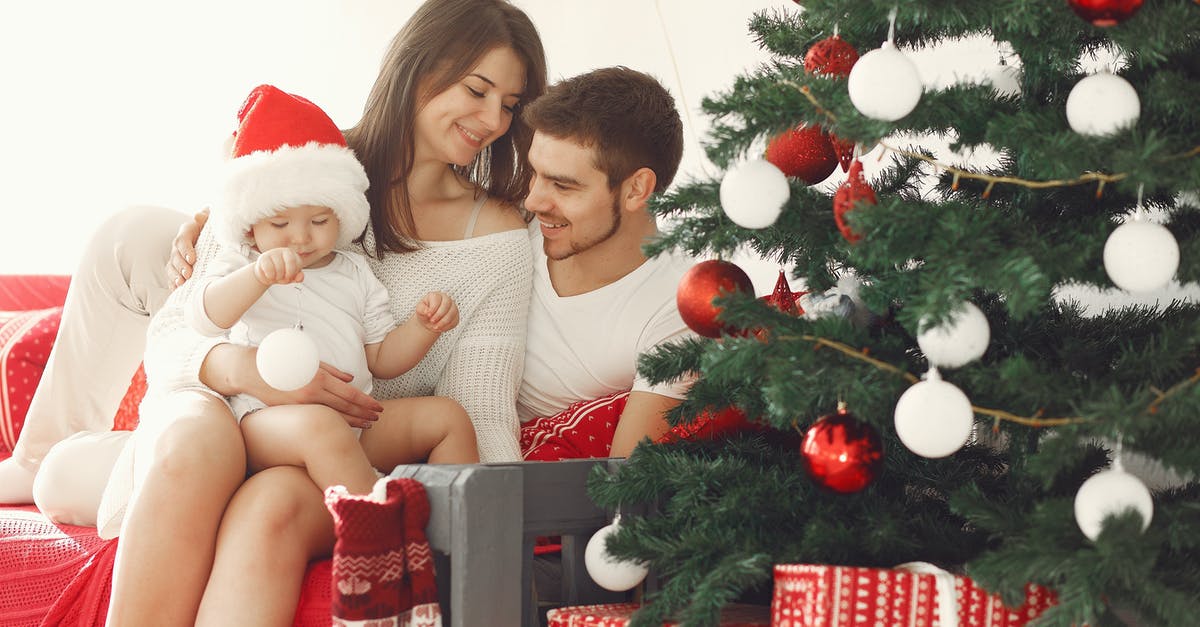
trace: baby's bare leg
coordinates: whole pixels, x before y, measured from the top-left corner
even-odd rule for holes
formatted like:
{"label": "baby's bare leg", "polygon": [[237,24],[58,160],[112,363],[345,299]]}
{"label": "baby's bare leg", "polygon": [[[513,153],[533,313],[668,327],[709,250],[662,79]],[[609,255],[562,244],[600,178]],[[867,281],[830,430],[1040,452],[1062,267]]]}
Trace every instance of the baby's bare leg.
{"label": "baby's bare leg", "polygon": [[332,485],[344,485],[351,494],[369,494],[377,476],[358,440],[356,433],[345,421],[340,413],[323,405],[286,405],[266,408],[249,414],[242,419],[241,426],[246,445],[249,471],[254,472],[277,466],[295,466],[305,468],[316,485],[323,490]]}
{"label": "baby's bare leg", "polygon": [[374,427],[362,433],[362,446],[371,462],[377,467],[386,470],[396,465],[425,461],[429,463],[448,464],[476,463],[479,459],[474,429],[466,412],[459,403],[447,397],[416,397],[381,401],[384,409]]}

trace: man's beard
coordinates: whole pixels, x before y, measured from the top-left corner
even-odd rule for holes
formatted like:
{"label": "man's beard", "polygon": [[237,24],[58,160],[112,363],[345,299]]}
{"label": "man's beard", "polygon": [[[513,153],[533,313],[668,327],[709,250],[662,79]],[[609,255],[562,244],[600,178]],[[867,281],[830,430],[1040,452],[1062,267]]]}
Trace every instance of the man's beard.
{"label": "man's beard", "polygon": [[565,253],[553,255],[547,250],[550,243],[548,240],[544,242],[544,249],[549,259],[556,261],[560,261],[586,251],[608,240],[616,233],[620,226],[621,222],[621,209],[619,201],[615,193],[612,199],[612,221],[610,226],[604,234],[593,239],[581,242],[569,242],[570,246],[570,250]]}

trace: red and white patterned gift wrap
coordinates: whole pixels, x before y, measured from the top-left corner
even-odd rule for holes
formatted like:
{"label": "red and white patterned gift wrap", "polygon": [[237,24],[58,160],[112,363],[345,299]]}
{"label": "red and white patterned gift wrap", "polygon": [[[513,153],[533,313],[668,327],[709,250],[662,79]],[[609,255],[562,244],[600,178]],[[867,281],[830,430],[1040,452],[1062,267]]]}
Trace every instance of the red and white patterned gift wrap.
{"label": "red and white patterned gift wrap", "polygon": [[[947,623],[939,620],[937,576],[899,570],[822,565],[789,564],[775,566],[771,625],[775,627],[852,627],[942,626]],[[958,625],[976,627],[1021,627],[1058,602],[1052,590],[1032,584],[1027,585],[1025,603],[1019,608],[1007,608],[997,595],[989,594],[967,577],[954,576],[954,589],[957,600]]]}
{"label": "red and white patterned gift wrap", "polygon": [[[621,603],[584,606],[574,606],[552,609],[547,613],[548,627],[626,627],[631,616],[641,605],[637,603]],[[770,623],[770,609],[764,606],[733,604],[722,609],[720,626],[725,627],[767,627]],[[664,627],[673,627],[678,623],[666,622]]]}

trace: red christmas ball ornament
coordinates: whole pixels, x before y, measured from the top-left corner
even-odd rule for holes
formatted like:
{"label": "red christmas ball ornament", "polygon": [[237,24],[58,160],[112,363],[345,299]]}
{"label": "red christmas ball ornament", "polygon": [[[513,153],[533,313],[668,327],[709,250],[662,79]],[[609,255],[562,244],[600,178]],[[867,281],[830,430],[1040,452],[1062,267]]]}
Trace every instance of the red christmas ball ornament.
{"label": "red christmas ball ornament", "polygon": [[753,284],[747,274],[737,265],[721,260],[708,260],[697,264],[687,271],[680,280],[677,290],[677,307],[684,322],[695,332],[706,337],[717,338],[723,332],[727,334],[736,334],[738,330],[716,319],[723,309],[713,304],[714,298],[738,292],[753,295]]}
{"label": "red christmas ball ornament", "polygon": [[819,126],[799,126],[780,135],[771,140],[767,147],[765,157],[767,161],[774,165],[787,176],[801,179],[811,185],[821,182],[831,174],[838,162],[838,157],[828,136]]}
{"label": "red christmas ball ornament", "polygon": [[845,215],[859,203],[875,204],[877,201],[875,193],[862,174],[862,167],[861,160],[855,160],[851,165],[848,177],[837,190],[833,199],[833,211],[837,227],[847,241],[854,243],[861,239],[861,235],[851,230],[845,219]]}
{"label": "red christmas ball ornament", "polygon": [[801,454],[804,466],[811,478],[819,485],[832,491],[845,494],[860,491],[874,480],[882,466],[884,450],[881,438],[872,426],[858,419],[840,403],[836,412],[821,418],[809,428],[801,445]]}
{"label": "red christmas ball ornament", "polygon": [[857,50],[837,34],[816,43],[808,49],[805,55],[804,66],[808,73],[846,77],[859,57]]}
{"label": "red christmas ball ornament", "polygon": [[1124,21],[1137,12],[1143,3],[1143,0],[1067,0],[1070,6],[1076,14],[1098,27],[1111,27]]}

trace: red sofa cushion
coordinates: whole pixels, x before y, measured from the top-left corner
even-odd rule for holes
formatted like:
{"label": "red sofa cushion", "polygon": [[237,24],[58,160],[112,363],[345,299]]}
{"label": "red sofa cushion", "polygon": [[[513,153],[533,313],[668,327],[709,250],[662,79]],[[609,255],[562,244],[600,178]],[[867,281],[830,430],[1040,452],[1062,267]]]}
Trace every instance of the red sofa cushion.
{"label": "red sofa cushion", "polygon": [[24,422],[32,396],[40,380],[56,336],[62,311],[61,306],[52,308],[29,311],[0,311],[0,458],[10,456]]}

